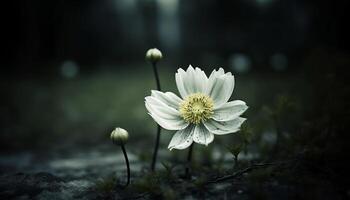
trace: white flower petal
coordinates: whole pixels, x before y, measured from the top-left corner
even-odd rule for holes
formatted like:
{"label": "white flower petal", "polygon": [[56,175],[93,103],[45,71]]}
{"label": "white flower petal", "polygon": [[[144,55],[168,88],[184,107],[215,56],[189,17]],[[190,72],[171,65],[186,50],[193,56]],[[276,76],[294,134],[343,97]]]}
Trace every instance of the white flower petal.
{"label": "white flower petal", "polygon": [[191,125],[185,129],[177,131],[172,138],[168,146],[168,149],[172,150],[173,149],[184,149],[188,147],[192,144],[193,140],[193,134],[195,127]]}
{"label": "white flower petal", "polygon": [[185,72],[181,67],[175,75],[176,82],[180,95],[184,98],[189,95],[195,93],[199,92],[203,93],[206,90],[208,79],[204,72],[199,68],[194,69],[191,65],[190,65]]}
{"label": "white flower petal", "polygon": [[212,118],[217,121],[228,121],[238,117],[244,112],[248,109],[248,107],[245,102],[244,102],[240,100],[237,100],[233,101],[223,104],[220,108],[214,109],[214,113]]}
{"label": "white flower petal", "polygon": [[190,94],[187,88],[188,86],[188,85],[186,86],[185,84],[187,76],[185,71],[184,70],[180,68],[176,74],[175,73],[175,78],[177,87],[180,94],[183,98]]}
{"label": "white flower petal", "polygon": [[203,124],[198,124],[200,125],[196,125],[195,128],[193,136],[193,141],[199,144],[207,145],[211,143],[214,139],[214,134],[210,132],[209,131]]}
{"label": "white flower petal", "polygon": [[209,93],[213,86],[216,81],[216,77],[217,78],[225,74],[223,68],[219,68],[219,70],[215,70],[215,68],[210,75],[208,79],[207,89],[206,90],[206,94],[210,95],[209,94]]}
{"label": "white flower petal", "polygon": [[145,97],[145,101],[148,107],[147,110],[149,107],[152,115],[153,113],[153,112],[161,117],[166,118],[172,118],[175,116],[180,116],[180,115],[179,111],[167,105],[160,100],[155,97],[151,96],[147,96],[149,97]]}
{"label": "white flower petal", "polygon": [[197,92],[204,93],[207,87],[208,79],[204,71],[203,72],[200,68],[196,67],[195,70],[194,78],[195,82],[195,91],[193,92]]}
{"label": "white flower petal", "polygon": [[204,122],[205,127],[211,132],[215,134],[220,135],[231,133],[239,131],[242,124],[246,119],[244,118],[238,117],[234,119],[233,120],[220,122],[221,121],[216,121],[212,119],[210,119]]}
{"label": "white flower petal", "polygon": [[209,80],[212,80],[216,77],[218,77],[225,74],[224,69],[223,68],[219,68],[219,70],[214,70],[216,69],[213,70],[209,77]]}
{"label": "white flower petal", "polygon": [[166,92],[164,93],[156,90],[152,90],[151,92],[151,96],[152,96],[169,106],[175,109],[177,109],[179,108],[179,104],[182,100],[182,99],[178,97],[178,96],[171,92]]}
{"label": "white flower petal", "polygon": [[167,105],[156,98],[151,96],[149,96],[145,98],[145,105],[151,116],[159,125],[165,129],[170,130],[180,130],[186,128],[188,125],[188,123],[184,121],[182,117],[180,115],[179,111]]}
{"label": "white flower petal", "polygon": [[224,71],[221,67],[218,71],[213,71],[209,78],[207,86],[206,94],[210,96],[214,101],[214,108],[218,108],[228,101],[230,98],[232,94],[234,87],[235,79],[234,81],[234,76],[229,72],[223,75]]}

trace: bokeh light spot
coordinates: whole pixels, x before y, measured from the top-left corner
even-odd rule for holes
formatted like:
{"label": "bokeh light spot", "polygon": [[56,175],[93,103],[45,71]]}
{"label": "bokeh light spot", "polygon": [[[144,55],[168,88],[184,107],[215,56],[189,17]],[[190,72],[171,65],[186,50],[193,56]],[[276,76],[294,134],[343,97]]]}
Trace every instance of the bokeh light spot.
{"label": "bokeh light spot", "polygon": [[243,54],[233,54],[230,58],[229,60],[231,68],[236,72],[241,73],[246,73],[250,70],[251,66],[251,61],[249,57],[247,55]]}
{"label": "bokeh light spot", "polygon": [[79,68],[77,64],[73,61],[69,60],[65,61],[64,61],[61,67],[61,75],[66,78],[72,78],[76,77],[79,72]]}
{"label": "bokeh light spot", "polygon": [[288,59],[286,55],[279,53],[277,53],[272,56],[271,56],[270,60],[270,64],[273,69],[277,71],[283,71],[287,69],[288,65]]}

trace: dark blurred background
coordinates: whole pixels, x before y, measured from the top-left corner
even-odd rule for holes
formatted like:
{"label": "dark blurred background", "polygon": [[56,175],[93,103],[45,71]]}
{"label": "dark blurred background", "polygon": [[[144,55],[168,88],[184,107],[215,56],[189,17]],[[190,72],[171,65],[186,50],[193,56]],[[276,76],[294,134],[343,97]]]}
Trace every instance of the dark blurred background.
{"label": "dark blurred background", "polygon": [[79,72],[84,72],[90,70],[98,70],[103,65],[113,65],[137,63],[141,63],[145,50],[151,47],[159,47],[167,57],[166,61],[171,62],[174,68],[191,63],[209,66],[216,65],[231,66],[234,61],[248,62],[252,70],[272,70],[282,68],[274,65],[280,61],[289,65],[302,67],[300,63],[313,48],[325,48],[341,51],[346,49],[344,41],[348,35],[345,31],[347,23],[346,8],[346,1],[295,1],[261,0],[215,1],[206,0],[198,1],[170,0],[144,0],[66,1],[62,0],[50,1],[37,1],[14,1],[11,5],[6,7],[8,13],[5,18],[2,30],[5,47],[6,57],[4,63],[9,71],[17,75],[20,70],[21,74],[32,74],[52,72],[66,61],[70,61],[79,66]]}
{"label": "dark blurred background", "polygon": [[[124,172],[124,159],[109,140],[109,135],[116,126],[129,130],[130,138],[127,147],[132,165],[133,176],[150,162],[155,138],[156,125],[144,108],[144,99],[156,86],[151,65],[144,60],[147,49],[156,47],[162,51],[164,57],[158,65],[162,90],[177,92],[174,75],[178,67],[186,68],[189,64],[204,69],[208,75],[214,69],[221,67],[235,75],[236,85],[231,100],[239,99],[245,101],[250,109],[243,115],[248,119],[239,133],[216,137],[210,146],[196,145],[194,159],[199,173],[205,167],[218,174],[232,167],[232,152],[240,152],[239,159],[248,162],[296,160],[289,165],[287,170],[268,172],[249,174],[253,181],[246,183],[260,191],[262,180],[269,180],[274,189],[275,180],[288,186],[294,185],[293,194],[302,196],[306,199],[341,199],[350,196],[348,173],[349,132],[346,127],[350,121],[350,93],[348,69],[350,65],[348,38],[349,14],[346,0],[329,1],[281,0],[230,0],[225,1],[203,0],[49,0],[24,0],[20,1],[6,1],[2,4],[1,43],[2,55],[0,79],[0,174],[18,171],[48,171],[60,176],[98,177],[113,174],[118,167],[119,173]],[[162,131],[158,167],[166,160],[174,164],[183,163],[187,151],[167,151],[172,132]],[[3,185],[9,185],[5,176]],[[278,187],[277,191],[284,191],[284,187]]]}
{"label": "dark blurred background", "polygon": [[[271,113],[279,113],[280,103],[291,101],[296,109],[287,113],[287,123],[282,125],[285,137],[291,144],[290,151],[303,150],[309,145],[323,151],[327,148],[337,156],[343,157],[342,147],[346,146],[344,130],[349,116],[348,86],[345,82],[348,77],[345,72],[349,65],[349,49],[345,42],[349,35],[346,1],[260,0],[215,1],[211,0],[186,1],[182,0],[81,0],[71,1],[57,0],[47,1],[9,1],[3,8],[2,39],[3,58],[1,72],[0,135],[0,147],[4,153],[8,152],[46,148],[60,148],[95,145],[108,142],[108,135],[116,125],[129,130],[132,142],[151,147],[155,136],[155,125],[144,108],[144,97],[150,94],[150,90],[156,88],[151,66],[143,59],[148,48],[158,47],[165,57],[159,64],[161,82],[165,91],[177,91],[173,76],[178,67],[186,67],[190,64],[205,70],[208,75],[214,68],[223,67],[236,75],[236,88],[232,99],[243,99],[250,107],[246,117],[257,138],[265,138],[266,130],[274,130],[274,117],[269,121]],[[162,142],[165,149],[171,134],[165,135]],[[285,119],[278,114],[278,120]]]}

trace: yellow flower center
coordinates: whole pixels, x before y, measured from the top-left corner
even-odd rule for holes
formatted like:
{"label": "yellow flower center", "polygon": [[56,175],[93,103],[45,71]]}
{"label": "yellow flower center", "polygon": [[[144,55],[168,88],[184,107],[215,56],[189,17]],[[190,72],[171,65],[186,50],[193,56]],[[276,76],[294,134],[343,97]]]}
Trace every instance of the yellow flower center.
{"label": "yellow flower center", "polygon": [[200,93],[195,93],[188,96],[181,102],[179,107],[180,113],[184,120],[187,122],[195,124],[199,124],[199,123],[208,119],[213,115],[213,109],[214,103],[212,99],[208,96],[204,94]]}

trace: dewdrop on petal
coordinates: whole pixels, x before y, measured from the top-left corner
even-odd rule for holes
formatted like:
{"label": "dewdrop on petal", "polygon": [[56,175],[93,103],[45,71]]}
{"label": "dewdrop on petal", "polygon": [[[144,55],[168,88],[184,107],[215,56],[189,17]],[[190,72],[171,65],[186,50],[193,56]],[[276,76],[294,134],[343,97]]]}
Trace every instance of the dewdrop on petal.
{"label": "dewdrop on petal", "polygon": [[146,57],[145,55],[146,60],[151,62],[153,63],[157,62],[162,59],[163,56],[162,55],[161,51],[156,48],[151,48],[153,49],[149,49],[146,53]]}
{"label": "dewdrop on petal", "polygon": [[117,127],[119,128],[115,128],[115,130],[113,130],[110,137],[114,144],[119,145],[124,145],[127,141],[129,136],[128,132],[124,129]]}

